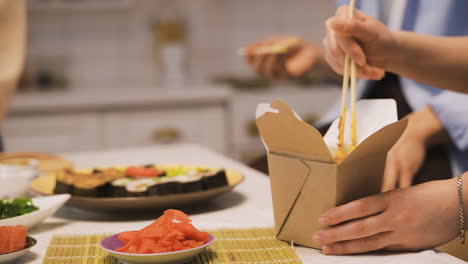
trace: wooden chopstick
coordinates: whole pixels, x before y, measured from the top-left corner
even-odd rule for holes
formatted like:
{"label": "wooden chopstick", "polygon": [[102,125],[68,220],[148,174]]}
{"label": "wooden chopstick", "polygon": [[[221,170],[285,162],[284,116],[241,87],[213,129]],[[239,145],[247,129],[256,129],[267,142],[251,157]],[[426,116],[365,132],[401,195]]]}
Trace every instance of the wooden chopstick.
{"label": "wooden chopstick", "polygon": [[[342,86],[342,101],[340,117],[339,122],[339,130],[338,141],[337,145],[338,149],[336,156],[337,159],[343,159],[346,155],[344,143],[344,135],[346,119],[347,101],[349,85],[351,84],[351,93],[350,97],[351,101],[351,148],[354,149],[357,143],[356,140],[356,84],[357,74],[355,62],[346,54],[344,64],[344,70]],[[354,19],[355,0],[350,0],[349,18]]]}

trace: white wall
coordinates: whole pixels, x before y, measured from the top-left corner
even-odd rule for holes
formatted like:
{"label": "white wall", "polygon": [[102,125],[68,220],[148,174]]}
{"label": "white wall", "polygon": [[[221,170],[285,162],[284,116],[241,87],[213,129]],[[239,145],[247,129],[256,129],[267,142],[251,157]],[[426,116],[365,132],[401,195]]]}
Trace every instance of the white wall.
{"label": "white wall", "polygon": [[[158,77],[154,66],[150,22],[161,2],[157,0],[135,0],[133,5],[127,9],[91,10],[43,11],[33,10],[29,12],[29,55],[34,56],[65,56],[66,60],[65,70],[69,73],[72,89],[98,89],[158,86]],[[245,74],[251,73],[236,52],[241,47],[259,38],[275,34],[296,34],[313,41],[320,42],[323,36],[323,21],[334,12],[334,0],[178,0],[189,22],[190,35],[189,42],[189,65],[190,79],[192,83],[205,83],[214,75],[222,73]]]}

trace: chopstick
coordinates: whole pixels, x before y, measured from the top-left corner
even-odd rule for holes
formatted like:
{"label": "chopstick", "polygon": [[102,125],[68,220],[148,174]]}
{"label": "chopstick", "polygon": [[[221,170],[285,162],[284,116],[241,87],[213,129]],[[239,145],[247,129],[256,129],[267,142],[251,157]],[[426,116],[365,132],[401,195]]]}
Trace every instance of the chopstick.
{"label": "chopstick", "polygon": [[[351,103],[351,145],[352,151],[356,146],[357,142],[356,138],[356,89],[357,71],[355,62],[346,54],[344,64],[344,70],[342,88],[342,101],[340,117],[339,122],[339,131],[337,147],[338,147],[337,158],[342,159],[346,154],[344,147],[344,135],[346,119],[347,101],[349,85],[351,85],[351,93],[350,97]],[[348,16],[351,20],[354,18],[355,0],[350,0],[350,7]]]}

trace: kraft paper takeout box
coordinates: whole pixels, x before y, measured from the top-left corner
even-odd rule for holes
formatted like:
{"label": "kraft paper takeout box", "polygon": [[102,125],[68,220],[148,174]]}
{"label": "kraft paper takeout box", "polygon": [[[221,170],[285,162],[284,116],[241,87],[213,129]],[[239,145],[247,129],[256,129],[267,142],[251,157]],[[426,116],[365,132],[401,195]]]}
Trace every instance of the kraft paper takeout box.
{"label": "kraft paper takeout box", "polygon": [[[381,100],[365,100],[357,102],[357,120],[358,146],[341,163],[337,164],[329,150],[327,144],[333,149],[336,145],[337,137],[338,119],[334,122],[324,137],[313,127],[302,121],[283,101],[275,100],[270,104],[260,104],[257,109],[257,125],[261,136],[267,149],[272,195],[276,236],[280,239],[311,247],[320,248],[312,239],[313,234],[321,228],[318,221],[320,215],[328,209],[360,198],[379,193],[381,186],[385,163],[387,153],[404,131],[407,125],[407,120],[397,121],[396,103],[390,99]],[[349,144],[350,140],[349,134],[345,133],[345,143]],[[345,131],[349,131],[349,116]]]}

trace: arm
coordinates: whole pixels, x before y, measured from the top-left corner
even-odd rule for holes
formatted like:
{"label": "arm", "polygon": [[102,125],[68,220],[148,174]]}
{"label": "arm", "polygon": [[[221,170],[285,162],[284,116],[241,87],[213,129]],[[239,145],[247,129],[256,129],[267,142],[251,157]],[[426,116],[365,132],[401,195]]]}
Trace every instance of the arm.
{"label": "arm", "polygon": [[25,29],[26,11],[25,0],[17,0],[13,1],[7,0],[0,0],[0,17],[2,18],[0,22],[0,122],[5,117],[1,115],[6,113],[9,105],[10,98],[14,93],[16,85],[22,70],[26,38]]}
{"label": "arm", "polygon": [[360,66],[359,77],[370,79],[379,79],[374,72],[377,70],[390,71],[429,85],[461,92],[468,92],[468,89],[465,84],[468,80],[466,73],[468,69],[468,53],[465,49],[468,45],[468,37],[437,37],[408,32],[391,32],[379,21],[356,10],[356,19],[350,20],[346,18],[348,6],[342,6],[334,17],[326,21],[327,28],[331,28],[338,36],[336,45],[325,45],[327,60],[338,73],[343,65],[340,54],[349,54]]}
{"label": "arm", "polygon": [[468,93],[468,88],[466,84],[468,81],[468,76],[466,73],[468,69],[468,54],[467,50],[468,44],[468,37],[437,37],[424,35],[408,32],[394,32],[395,46],[388,52],[393,55],[388,58],[388,70],[397,73],[414,80],[433,86],[460,92],[464,92]]}
{"label": "arm", "polygon": [[[444,244],[456,238],[459,234],[459,217],[457,193],[457,178],[448,180],[436,181],[427,183],[408,188],[396,190],[361,199],[326,211],[318,220],[325,227],[314,235],[314,240],[322,244],[324,253],[336,255],[359,253],[378,250],[401,251],[413,251],[430,248]],[[468,173],[464,173],[463,178],[463,196],[465,213],[468,208]]]}

